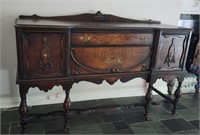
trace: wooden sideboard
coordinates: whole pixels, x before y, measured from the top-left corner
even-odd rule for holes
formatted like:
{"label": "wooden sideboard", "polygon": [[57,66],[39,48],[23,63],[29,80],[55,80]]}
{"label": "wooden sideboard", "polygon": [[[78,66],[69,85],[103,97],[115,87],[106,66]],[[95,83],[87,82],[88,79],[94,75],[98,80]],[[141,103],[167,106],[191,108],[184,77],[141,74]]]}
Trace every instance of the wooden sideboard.
{"label": "wooden sideboard", "polygon": [[[81,81],[87,81],[100,84],[105,80],[110,84],[114,84],[118,79],[122,82],[126,82],[137,77],[141,77],[149,83],[147,92],[145,97],[146,101],[144,105],[145,109],[145,118],[149,121],[149,108],[152,98],[152,89],[165,98],[171,101],[174,106],[172,113],[174,114],[176,109],[176,105],[181,95],[180,87],[186,72],[185,68],[188,46],[190,42],[191,29],[182,28],[175,26],[161,24],[159,21],[147,20],[146,21],[129,19],[107,14],[103,14],[99,11],[95,14],[88,14],[90,13],[68,16],[44,17],[35,15],[31,16],[20,16],[16,19],[15,26],[16,31],[17,53],[18,64],[17,81],[16,81],[19,86],[21,101],[19,108],[19,112],[21,116],[20,120],[22,129],[25,129],[28,110],[26,100],[26,95],[30,87],[36,87],[46,92],[51,89],[56,85],[61,85],[66,93],[63,106],[65,113],[65,130],[69,129],[69,116],[70,104],[69,93],[73,83]],[[170,98],[152,86],[159,77],[168,82],[168,87],[174,78],[178,78],[179,84],[174,94],[175,98]],[[170,94],[170,86],[169,91]]]}

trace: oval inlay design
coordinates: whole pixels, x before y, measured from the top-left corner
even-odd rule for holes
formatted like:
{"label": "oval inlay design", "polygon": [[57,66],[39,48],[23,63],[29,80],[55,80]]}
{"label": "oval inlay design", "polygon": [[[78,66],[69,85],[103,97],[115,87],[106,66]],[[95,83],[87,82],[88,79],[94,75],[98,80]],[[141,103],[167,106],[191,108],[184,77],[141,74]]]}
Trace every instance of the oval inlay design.
{"label": "oval inlay design", "polygon": [[45,73],[46,68],[54,68],[53,63],[51,61],[50,53],[49,48],[47,42],[47,38],[45,37],[43,37],[43,44],[40,51],[40,66],[43,70]]}

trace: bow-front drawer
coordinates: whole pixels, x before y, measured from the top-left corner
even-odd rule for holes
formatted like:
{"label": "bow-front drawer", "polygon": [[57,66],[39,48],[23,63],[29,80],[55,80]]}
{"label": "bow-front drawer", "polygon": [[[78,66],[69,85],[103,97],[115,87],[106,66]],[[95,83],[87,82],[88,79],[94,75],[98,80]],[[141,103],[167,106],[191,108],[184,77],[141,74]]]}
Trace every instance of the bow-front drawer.
{"label": "bow-front drawer", "polygon": [[153,33],[113,33],[97,32],[91,33],[93,32],[88,32],[84,33],[72,33],[72,40],[71,38],[72,45],[151,45],[153,42]]}
{"label": "bow-front drawer", "polygon": [[150,47],[146,47],[142,46],[144,47],[98,47],[78,48],[72,48],[71,51],[71,60],[70,64],[71,68],[71,74],[74,75],[87,75],[96,74],[115,73],[144,71],[149,71],[149,66],[151,53],[151,49]]}

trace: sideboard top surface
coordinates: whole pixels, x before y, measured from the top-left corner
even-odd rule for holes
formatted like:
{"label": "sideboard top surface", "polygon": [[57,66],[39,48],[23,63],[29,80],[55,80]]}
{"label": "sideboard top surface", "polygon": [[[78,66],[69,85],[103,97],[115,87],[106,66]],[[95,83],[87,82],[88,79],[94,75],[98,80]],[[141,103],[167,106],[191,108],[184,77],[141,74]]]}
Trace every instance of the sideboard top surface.
{"label": "sideboard top surface", "polygon": [[36,19],[18,19],[20,18],[16,19],[15,26],[18,27],[53,27],[51,26],[57,27],[74,28],[106,28],[104,29],[110,28],[123,29],[138,28],[155,29],[180,29],[189,30],[191,29],[175,26],[163,24],[154,24],[140,23],[122,22],[93,22],[75,21],[66,21],[54,20]]}

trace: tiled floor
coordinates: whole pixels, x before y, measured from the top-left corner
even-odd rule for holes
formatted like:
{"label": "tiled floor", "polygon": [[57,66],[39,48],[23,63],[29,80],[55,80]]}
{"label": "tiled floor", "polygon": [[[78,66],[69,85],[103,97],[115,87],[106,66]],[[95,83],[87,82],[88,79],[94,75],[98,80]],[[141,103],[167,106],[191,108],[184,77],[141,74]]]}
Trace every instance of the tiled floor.
{"label": "tiled floor", "polygon": [[[181,99],[178,104],[177,113],[173,116],[171,115],[172,105],[168,102],[159,96],[154,96],[153,99],[154,104],[151,106],[150,113],[151,121],[145,121],[143,116],[144,112],[144,108],[138,104],[143,103],[144,97],[135,97],[121,98],[107,99],[87,101],[77,102],[72,103],[72,108],[82,108],[93,107],[97,105],[120,104],[128,104],[132,103],[136,105],[132,107],[128,109],[127,108],[108,110],[100,110],[96,112],[88,113],[83,113],[79,114],[73,113],[71,114],[70,119],[71,125],[70,134],[200,134],[199,127],[200,118],[199,115],[199,96],[195,96],[195,94],[183,94]],[[63,116],[58,113],[40,117],[35,117],[28,122],[28,126],[24,133],[27,134],[64,134],[63,129],[63,125],[64,121]],[[22,133],[19,124],[19,117],[17,109],[8,110],[6,111],[1,111],[1,134],[18,134]],[[29,110],[29,114],[41,113],[45,113],[59,110],[62,111],[62,104],[53,104],[55,105],[34,106]]]}

